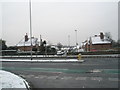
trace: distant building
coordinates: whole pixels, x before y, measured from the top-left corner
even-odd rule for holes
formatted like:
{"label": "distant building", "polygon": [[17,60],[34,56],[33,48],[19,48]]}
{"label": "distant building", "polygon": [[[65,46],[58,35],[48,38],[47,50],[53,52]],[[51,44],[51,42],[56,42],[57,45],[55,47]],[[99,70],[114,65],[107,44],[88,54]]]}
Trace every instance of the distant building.
{"label": "distant building", "polygon": [[86,40],[85,39],[85,43],[84,41],[82,47],[85,51],[98,51],[111,49],[112,45],[111,41],[109,41],[105,35],[101,32],[100,31],[100,35],[96,35],[91,37]]}
{"label": "distant building", "polygon": [[20,41],[17,45],[18,50],[21,51],[31,51],[31,39],[32,41],[32,49],[37,49],[38,47],[38,41],[37,40],[39,39],[32,37],[32,39],[28,38],[28,35],[26,34],[23,40]]}

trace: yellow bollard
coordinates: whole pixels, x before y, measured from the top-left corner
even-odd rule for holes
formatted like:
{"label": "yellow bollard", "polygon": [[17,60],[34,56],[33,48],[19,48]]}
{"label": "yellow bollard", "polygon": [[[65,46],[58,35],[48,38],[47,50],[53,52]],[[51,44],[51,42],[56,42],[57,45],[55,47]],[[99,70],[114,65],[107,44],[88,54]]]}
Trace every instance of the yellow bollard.
{"label": "yellow bollard", "polygon": [[81,54],[78,54],[77,58],[79,59],[77,60],[81,60]]}

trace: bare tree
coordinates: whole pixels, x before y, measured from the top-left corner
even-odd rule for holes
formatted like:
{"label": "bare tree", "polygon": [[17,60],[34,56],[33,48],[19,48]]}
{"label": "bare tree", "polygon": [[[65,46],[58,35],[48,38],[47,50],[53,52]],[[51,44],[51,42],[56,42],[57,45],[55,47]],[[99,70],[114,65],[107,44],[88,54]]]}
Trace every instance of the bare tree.
{"label": "bare tree", "polygon": [[112,36],[110,32],[106,32],[105,34],[106,40],[110,41],[114,41],[112,39]]}
{"label": "bare tree", "polygon": [[7,48],[6,41],[1,39],[0,40],[0,50],[6,50]]}
{"label": "bare tree", "polygon": [[58,43],[57,46],[60,51],[63,45],[60,43]]}

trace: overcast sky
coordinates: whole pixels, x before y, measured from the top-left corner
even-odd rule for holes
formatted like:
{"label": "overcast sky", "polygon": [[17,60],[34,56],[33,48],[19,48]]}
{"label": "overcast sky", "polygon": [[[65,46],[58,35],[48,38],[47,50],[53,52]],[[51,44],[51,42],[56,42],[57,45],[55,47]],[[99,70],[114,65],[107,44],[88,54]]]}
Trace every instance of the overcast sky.
{"label": "overcast sky", "polygon": [[[41,34],[44,41],[45,39],[46,41],[51,43],[52,44],[62,43],[64,45],[68,45],[68,35],[70,35],[70,45],[75,45],[76,41],[75,30],[77,30],[77,40],[79,45],[89,37],[100,33],[101,31],[106,32],[110,32],[112,36],[113,39],[116,40],[118,39],[118,2],[96,2],[102,0],[95,0],[91,2],[80,2],[76,1],[70,2],[69,1],[63,2],[65,1],[57,2],[53,1],[51,2],[45,1],[47,2],[42,2],[34,0],[32,0],[32,35],[37,38],[39,38]],[[27,32],[29,36],[30,35],[29,24],[29,5],[28,0],[21,0],[24,2],[17,2],[14,0],[11,1],[13,2],[8,2],[8,1],[0,3],[0,28],[2,31],[2,35],[0,32],[0,38],[6,40],[7,45],[13,45],[11,46],[18,44],[19,41],[24,38],[24,36]]]}

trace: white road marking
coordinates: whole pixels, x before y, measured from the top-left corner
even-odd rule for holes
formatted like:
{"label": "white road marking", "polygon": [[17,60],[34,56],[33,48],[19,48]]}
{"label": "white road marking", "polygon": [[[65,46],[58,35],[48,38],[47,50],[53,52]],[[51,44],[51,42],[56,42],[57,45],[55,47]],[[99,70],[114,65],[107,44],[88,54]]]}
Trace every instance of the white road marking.
{"label": "white road marking", "polygon": [[68,80],[72,78],[73,77],[69,77],[65,76],[63,78],[64,80]]}
{"label": "white road marking", "polygon": [[48,79],[54,79],[58,78],[58,76],[49,76]]}
{"label": "white road marking", "polygon": [[35,77],[33,78],[40,78],[37,76]]}
{"label": "white road marking", "polygon": [[103,80],[102,77],[91,77],[91,80],[102,81]]}
{"label": "white road marking", "polygon": [[[95,81],[99,81],[99,82],[103,80],[103,78],[101,77],[75,77],[77,78],[73,77],[69,76],[70,77],[64,76],[65,77],[53,76],[40,75],[34,76],[36,75],[26,75],[20,74],[19,76],[23,77],[24,78],[34,78],[38,79],[36,78],[43,79],[55,79],[53,80],[60,78],[58,79],[65,80],[73,79],[76,80],[85,80],[89,79]],[[120,81],[118,78],[107,78],[107,80],[116,82]]]}
{"label": "white road marking", "polygon": [[108,78],[109,81],[114,81],[118,82],[120,80],[117,78]]}
{"label": "white road marking", "polygon": [[25,77],[25,75],[20,74],[19,76],[21,77]]}
{"label": "white road marking", "polygon": [[103,71],[99,69],[93,69],[95,70],[92,70],[89,72],[98,73]]}
{"label": "white road marking", "polygon": [[34,75],[27,75],[28,78],[36,77]]}
{"label": "white road marking", "polygon": [[75,78],[75,80],[86,80],[88,78],[86,77],[79,77]]}
{"label": "white road marking", "polygon": [[49,76],[42,75],[38,75],[38,76],[40,79],[47,78]]}

